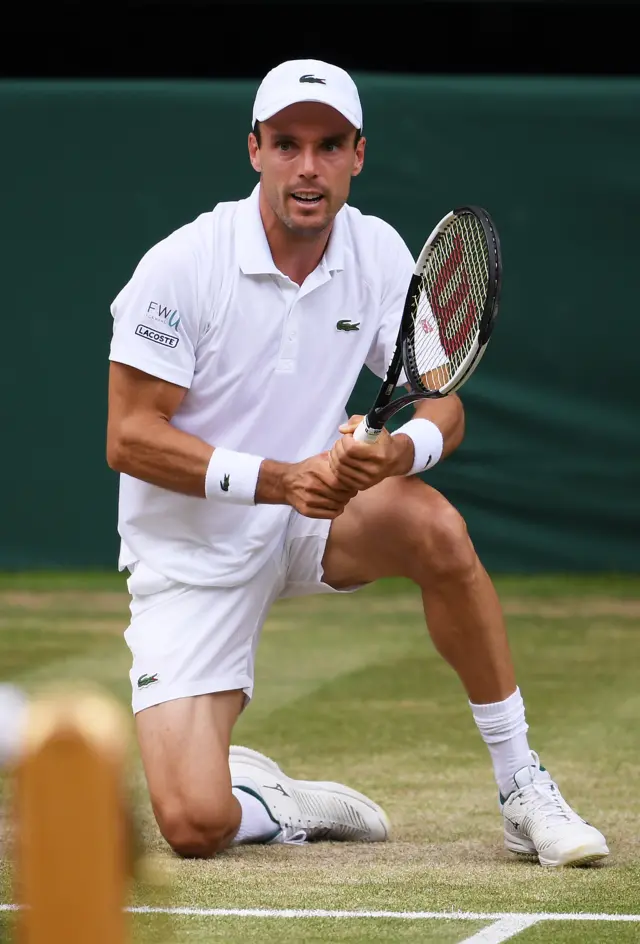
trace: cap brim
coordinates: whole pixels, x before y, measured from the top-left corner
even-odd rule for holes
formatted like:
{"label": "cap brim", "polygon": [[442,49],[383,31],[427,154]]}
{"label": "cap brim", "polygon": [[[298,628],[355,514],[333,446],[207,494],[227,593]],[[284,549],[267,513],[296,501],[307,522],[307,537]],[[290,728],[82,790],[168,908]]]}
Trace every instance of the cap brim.
{"label": "cap brim", "polygon": [[260,121],[266,121],[278,113],[291,105],[303,102],[315,102],[320,103],[332,108],[342,114],[357,130],[361,130],[361,123],[357,116],[354,115],[348,107],[334,101],[329,101],[325,98],[311,95],[302,95],[292,100],[290,97],[263,108],[260,112],[255,114],[255,120]]}

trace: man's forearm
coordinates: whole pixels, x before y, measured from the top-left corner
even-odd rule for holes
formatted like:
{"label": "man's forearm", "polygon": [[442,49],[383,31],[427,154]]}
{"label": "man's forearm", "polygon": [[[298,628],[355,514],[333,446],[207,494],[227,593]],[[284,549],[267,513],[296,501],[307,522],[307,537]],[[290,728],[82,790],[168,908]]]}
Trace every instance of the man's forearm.
{"label": "man's forearm", "polygon": [[195,436],[178,429],[161,418],[124,422],[119,430],[109,436],[108,449],[108,463],[112,469],[165,489],[195,497],[205,497],[205,481],[208,465],[214,450],[212,446]]}
{"label": "man's forearm", "polygon": [[425,418],[436,424],[443,436],[444,446],[442,455],[443,459],[457,449],[464,437],[465,427],[464,409],[460,398],[454,393],[440,399],[427,400],[419,401],[416,405],[414,418]]}
{"label": "man's forearm", "polygon": [[[214,451],[213,446],[194,436],[176,428],[159,417],[157,420],[124,424],[117,436],[112,436],[108,456],[109,464],[113,469],[162,488],[194,497],[205,497],[205,485],[207,470]],[[256,503],[287,504],[285,476],[290,464],[266,459],[261,464],[255,496]]]}
{"label": "man's forearm", "polygon": [[288,504],[287,491],[285,485],[285,474],[290,464],[268,459],[264,459],[261,463],[255,495],[256,504]]}

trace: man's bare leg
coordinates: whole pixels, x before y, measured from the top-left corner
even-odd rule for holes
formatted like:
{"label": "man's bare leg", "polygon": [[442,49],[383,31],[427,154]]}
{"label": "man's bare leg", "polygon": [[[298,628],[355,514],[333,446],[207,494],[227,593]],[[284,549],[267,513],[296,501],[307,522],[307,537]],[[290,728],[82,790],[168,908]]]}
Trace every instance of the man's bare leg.
{"label": "man's bare leg", "polygon": [[333,523],[324,556],[324,580],[339,589],[387,576],[406,576],[421,587],[426,620],[435,646],[458,674],[470,700],[474,720],[490,752],[496,781],[502,795],[504,842],[510,852],[537,856],[541,865],[552,867],[583,864],[605,857],[609,852],[604,836],[572,810],[549,775],[529,749],[523,700],[517,687],[503,619],[495,591],[474,550],[462,518],[443,497],[416,478],[392,477],[358,494]]}
{"label": "man's bare leg", "polygon": [[188,857],[207,857],[227,847],[238,831],[241,819],[241,806],[232,791],[228,759],[231,733],[242,707],[244,695],[242,691],[231,691],[173,700],[140,711],[136,716],[138,740],[154,813],[163,836],[178,854]]}

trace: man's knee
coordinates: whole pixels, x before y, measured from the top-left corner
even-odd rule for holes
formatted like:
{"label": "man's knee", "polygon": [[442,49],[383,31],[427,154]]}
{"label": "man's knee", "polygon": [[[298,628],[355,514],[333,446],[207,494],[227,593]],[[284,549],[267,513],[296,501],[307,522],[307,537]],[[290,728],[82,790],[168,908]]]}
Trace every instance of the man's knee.
{"label": "man's knee", "polygon": [[187,797],[173,797],[154,804],[154,811],[161,833],[175,853],[185,858],[210,858],[227,847],[237,832],[239,825],[239,812],[235,809],[231,795],[228,803],[205,802]]}
{"label": "man's knee", "polygon": [[476,571],[477,557],[464,520],[460,514],[442,495],[431,488],[412,490],[411,499],[405,510],[407,526],[411,533],[411,546],[420,565],[426,569],[428,575],[438,580],[453,578],[460,580],[472,579]]}

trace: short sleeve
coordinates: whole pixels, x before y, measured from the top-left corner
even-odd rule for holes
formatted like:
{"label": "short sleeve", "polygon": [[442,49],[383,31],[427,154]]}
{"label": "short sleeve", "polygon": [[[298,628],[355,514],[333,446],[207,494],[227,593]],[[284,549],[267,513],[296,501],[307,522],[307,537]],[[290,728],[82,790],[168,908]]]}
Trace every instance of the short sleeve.
{"label": "short sleeve", "polygon": [[112,302],[113,329],[109,360],[123,363],[182,387],[189,388],[195,371],[195,356],[199,333],[198,288],[196,259],[189,246],[169,238],[151,248],[139,263],[131,278]]}
{"label": "short sleeve", "polygon": [[[415,265],[412,255],[406,244],[396,231],[389,227],[381,246],[380,257],[380,264],[382,275],[379,326],[365,362],[368,368],[378,377],[383,378],[394,351],[408,289]],[[406,378],[402,371],[399,383],[406,383]]]}

